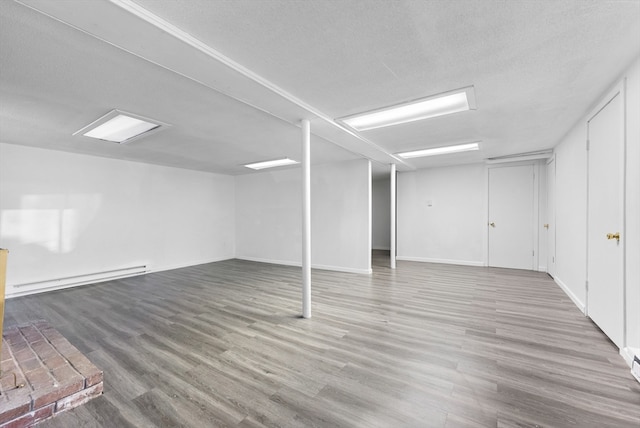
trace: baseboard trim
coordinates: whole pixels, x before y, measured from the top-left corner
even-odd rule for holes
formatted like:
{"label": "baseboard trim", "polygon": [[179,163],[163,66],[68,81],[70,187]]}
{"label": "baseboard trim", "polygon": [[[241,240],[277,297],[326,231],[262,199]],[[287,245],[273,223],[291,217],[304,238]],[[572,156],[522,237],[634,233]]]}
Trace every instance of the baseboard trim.
{"label": "baseboard trim", "polygon": [[300,267],[302,262],[295,262],[283,260],[271,259],[262,258],[247,256],[237,256],[236,254],[235,259],[263,263],[280,265],[289,266],[295,266]]}
{"label": "baseboard trim", "polygon": [[312,264],[312,268],[314,269],[334,271],[349,273],[361,274],[365,274],[369,275],[373,273],[373,269],[360,269],[344,267],[323,265]]}
{"label": "baseboard trim", "polygon": [[407,261],[411,261],[431,263],[436,263],[458,265],[469,266],[473,266],[480,267],[485,266],[484,262],[475,261],[457,260],[446,259],[428,258],[417,257],[401,256],[397,256],[395,260]]}
{"label": "baseboard trim", "polygon": [[160,272],[165,271],[184,268],[205,264],[218,262],[233,259],[235,256],[229,255],[230,256],[219,257],[215,258],[189,262],[169,265],[166,266],[154,267],[147,272],[149,273]]}
{"label": "baseboard trim", "polygon": [[[335,271],[348,273],[365,274],[372,274],[372,269],[361,269],[337,266],[323,265],[316,264],[312,264],[312,269]],[[289,266],[301,267],[301,262],[286,261],[280,260],[260,258],[253,257],[247,256],[237,256],[234,258],[241,260],[252,261],[261,263],[265,263]]]}
{"label": "baseboard trim", "polygon": [[584,303],[569,289],[569,288],[561,279],[556,276],[554,279],[555,282],[565,293],[581,311],[584,315],[586,310]]}

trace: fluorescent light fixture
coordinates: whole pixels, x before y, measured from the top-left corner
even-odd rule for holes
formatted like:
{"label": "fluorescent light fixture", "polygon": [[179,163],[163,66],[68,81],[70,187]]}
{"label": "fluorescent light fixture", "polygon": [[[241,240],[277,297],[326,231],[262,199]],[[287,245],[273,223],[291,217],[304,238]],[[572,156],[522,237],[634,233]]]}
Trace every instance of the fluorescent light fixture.
{"label": "fluorescent light fixture", "polygon": [[531,152],[516,154],[494,157],[486,159],[486,163],[491,164],[510,162],[526,161],[530,160],[547,159],[551,158],[553,155],[553,150],[551,149],[546,150]]}
{"label": "fluorescent light fixture", "polygon": [[405,103],[339,119],[337,120],[359,131],[363,131],[416,121],[459,112],[471,110],[475,109],[475,98],[473,86],[453,91],[412,101]]}
{"label": "fluorescent light fixture", "polygon": [[249,164],[244,165],[245,167],[253,169],[258,170],[275,167],[296,164],[300,162],[287,158],[282,158],[284,159],[280,159],[260,162]]}
{"label": "fluorescent light fixture", "polygon": [[479,145],[478,141],[473,143],[463,144],[459,145],[442,147],[399,153],[397,155],[401,157],[406,159],[411,158],[431,156],[455,153],[462,152],[479,150]]}
{"label": "fluorescent light fixture", "polygon": [[121,144],[127,143],[144,135],[156,132],[162,127],[170,126],[161,122],[118,110],[112,110],[112,111],[98,119],[89,125],[74,133],[73,135],[82,135],[88,137]]}

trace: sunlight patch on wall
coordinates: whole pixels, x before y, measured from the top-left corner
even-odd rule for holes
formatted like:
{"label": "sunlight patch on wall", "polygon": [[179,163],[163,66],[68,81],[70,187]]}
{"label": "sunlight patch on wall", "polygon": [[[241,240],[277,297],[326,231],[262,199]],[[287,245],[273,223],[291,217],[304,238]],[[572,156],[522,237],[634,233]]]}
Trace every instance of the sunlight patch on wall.
{"label": "sunlight patch on wall", "polygon": [[3,232],[3,238],[7,240],[15,240],[24,245],[39,245],[54,253],[65,253],[72,250],[75,239],[73,231],[76,216],[74,210],[36,209],[20,209],[16,210],[3,210],[0,226]]}
{"label": "sunlight patch on wall", "polygon": [[68,253],[73,251],[76,247],[82,230],[87,226],[100,206],[100,195],[26,195],[21,198],[21,208],[15,209],[5,209],[0,212],[0,234],[5,242],[13,241],[25,245],[39,246],[53,253]]}

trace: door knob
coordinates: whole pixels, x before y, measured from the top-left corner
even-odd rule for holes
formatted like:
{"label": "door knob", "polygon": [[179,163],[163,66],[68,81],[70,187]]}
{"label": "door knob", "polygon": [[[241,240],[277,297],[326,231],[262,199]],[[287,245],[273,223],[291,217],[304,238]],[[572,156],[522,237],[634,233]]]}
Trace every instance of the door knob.
{"label": "door knob", "polygon": [[492,227],[495,227],[495,223],[493,222],[492,222],[488,224]]}
{"label": "door knob", "polygon": [[609,233],[606,235],[608,240],[615,239],[618,241],[620,240],[620,233],[618,232],[614,234],[613,233]]}
{"label": "door knob", "polygon": [[544,224],[544,228],[548,229],[549,228],[549,224]]}

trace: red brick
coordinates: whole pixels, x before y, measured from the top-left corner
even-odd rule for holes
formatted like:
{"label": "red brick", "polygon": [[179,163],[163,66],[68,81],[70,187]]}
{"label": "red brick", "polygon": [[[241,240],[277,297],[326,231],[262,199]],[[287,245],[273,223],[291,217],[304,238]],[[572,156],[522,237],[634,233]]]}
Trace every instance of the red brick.
{"label": "red brick", "polygon": [[22,351],[26,349],[30,349],[26,341],[22,340],[18,340],[14,341],[9,340],[8,342],[11,348],[12,352],[15,356],[16,352]]}
{"label": "red brick", "polygon": [[[78,406],[101,394],[103,390],[103,372],[96,367],[69,342],[46,322],[40,321],[27,326],[11,327],[4,330],[4,342],[5,346],[0,367],[5,375],[0,380],[0,388],[4,392],[0,397],[0,428],[10,428],[26,427],[53,416],[58,408],[62,411]],[[15,389],[12,372],[17,374],[17,382],[26,384],[24,388]]]}
{"label": "red brick", "polygon": [[3,401],[0,407],[0,424],[3,424],[16,418],[30,411],[31,409],[31,404],[30,400],[25,402],[24,400],[13,400],[7,403]]}
{"label": "red brick", "polygon": [[34,389],[45,388],[53,386],[53,379],[49,373],[47,369],[41,366],[41,367],[24,373],[28,381]]}
{"label": "red brick", "polygon": [[82,379],[78,380],[78,381],[55,387],[51,387],[34,391],[32,395],[33,403],[33,408],[39,408],[73,394],[83,389],[84,387],[84,383]]}
{"label": "red brick", "polygon": [[40,330],[43,336],[50,342],[55,345],[58,343],[62,344],[63,343],[68,343],[67,339],[61,334],[58,331],[51,327],[47,327],[49,328],[43,328]]}
{"label": "red brick", "polygon": [[72,395],[62,399],[57,402],[55,412],[57,413],[72,409],[73,408],[83,404],[96,397],[103,393],[103,383],[101,382],[91,387],[78,392]]}
{"label": "red brick", "polygon": [[54,415],[55,407],[55,403],[54,405],[53,403],[49,405],[41,408],[35,411],[35,415],[34,420],[35,423],[38,423],[53,416]]}
{"label": "red brick", "polygon": [[40,330],[44,329],[45,328],[51,328],[50,323],[44,320],[37,320],[31,323],[38,328]]}
{"label": "red brick", "polygon": [[40,359],[34,356],[34,357],[24,360],[19,360],[20,364],[20,366],[24,372],[27,372],[38,369],[38,368],[42,367],[42,363],[41,363]]}
{"label": "red brick", "polygon": [[84,364],[90,363],[86,356],[81,353],[81,352],[74,348],[74,352],[66,352],[61,354],[74,366],[78,366]]}
{"label": "red brick", "polygon": [[42,340],[30,344],[31,347],[36,354],[42,359],[50,358],[59,354],[48,342]]}
{"label": "red brick", "polygon": [[[8,365],[9,364],[2,366],[2,376],[0,382],[0,388],[4,391],[9,390],[13,390],[17,385],[21,384],[26,385],[26,382],[20,370],[14,364]],[[12,376],[15,372],[16,377]]]}
{"label": "red brick", "polygon": [[[21,375],[17,376],[17,384],[23,384],[24,386],[20,388],[16,388],[13,379],[13,375],[10,374],[3,378],[3,394],[0,398],[0,415],[16,407],[21,406],[25,403],[29,405],[29,410],[31,410],[31,389]],[[7,380],[5,385],[5,379]]]}
{"label": "red brick", "polygon": [[19,331],[18,334],[14,337],[12,337],[4,336],[8,343],[10,344],[12,352],[15,354],[16,351],[21,350],[27,348],[29,348],[28,343],[23,336],[19,334]]}
{"label": "red brick", "polygon": [[63,356],[67,359],[69,354],[72,354],[79,351],[69,342],[65,338],[61,339],[57,339],[51,341],[52,346]]}
{"label": "red brick", "polygon": [[[3,394],[10,392],[14,395],[15,393],[11,392],[18,389],[22,389],[27,388],[25,389],[31,390],[27,382],[21,374],[16,374],[15,381],[12,374],[7,376],[3,376],[1,384],[0,384]],[[22,387],[19,386],[22,385]]]}
{"label": "red brick", "polygon": [[82,382],[84,387],[84,377],[81,375],[69,365],[67,364],[64,365],[52,370],[51,372],[56,381],[60,384],[74,383],[78,382]]}
{"label": "red brick", "polygon": [[65,357],[73,366],[77,366],[88,363],[89,361],[83,354],[76,350],[76,352],[66,354]]}
{"label": "red brick", "polygon": [[85,385],[87,387],[94,385],[100,382],[102,382],[103,378],[103,372],[95,366],[90,363],[89,364],[85,364],[78,367],[73,367],[77,370],[84,376],[86,380]]}
{"label": "red brick", "polygon": [[24,338],[21,334],[18,329],[14,327],[15,328],[8,328],[4,329],[3,334],[3,335],[7,342],[11,344],[12,345],[16,345],[20,343],[26,343],[25,339]]}
{"label": "red brick", "polygon": [[56,330],[50,327],[48,328],[40,330],[43,335],[49,342],[53,343],[58,342],[62,343],[63,342],[67,342],[67,339]]}
{"label": "red brick", "polygon": [[16,348],[12,346],[12,349],[14,357],[17,361],[29,360],[30,359],[37,357],[37,356],[29,347],[25,345],[25,347],[20,349]]}
{"label": "red brick", "polygon": [[31,404],[31,390],[28,386],[26,387],[17,389],[13,387],[13,375],[9,374],[7,377],[11,379],[9,387],[7,389],[3,389],[2,396],[0,396],[0,426],[5,423],[19,417],[28,412],[32,409]]}
{"label": "red brick", "polygon": [[28,413],[9,422],[0,426],[0,428],[23,428],[30,427],[54,415],[54,408],[55,404],[51,404],[47,406]]}
{"label": "red brick", "polygon": [[57,353],[56,355],[48,358],[44,358],[43,361],[44,365],[49,369],[52,370],[57,368],[68,364],[66,359]]}
{"label": "red brick", "polygon": [[91,386],[102,381],[103,379],[103,372],[90,362],[84,355],[79,352],[67,355],[67,358],[73,367],[81,374],[87,379],[86,386]]}
{"label": "red brick", "polygon": [[12,357],[10,359],[2,361],[1,364],[2,372],[4,373],[7,371],[11,371],[17,368],[15,361]]}
{"label": "red brick", "polygon": [[85,387],[89,387],[95,385],[95,384],[103,382],[103,372],[100,370],[96,368],[96,370],[93,374],[86,375]]}
{"label": "red brick", "polygon": [[2,347],[0,359],[2,362],[12,359],[11,355],[9,351],[8,343],[3,338],[2,343]]}
{"label": "red brick", "polygon": [[28,325],[23,327],[19,327],[19,329],[21,333],[29,343],[31,343],[43,340],[43,337],[35,326],[31,325]]}

